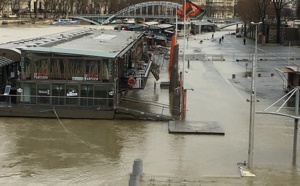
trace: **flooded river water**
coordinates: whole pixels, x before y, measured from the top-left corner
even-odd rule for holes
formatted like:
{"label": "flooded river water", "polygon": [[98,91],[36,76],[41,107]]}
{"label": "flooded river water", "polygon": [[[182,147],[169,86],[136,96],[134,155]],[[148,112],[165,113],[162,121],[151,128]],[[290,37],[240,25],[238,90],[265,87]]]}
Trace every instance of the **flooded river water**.
{"label": "flooded river water", "polygon": [[[233,86],[228,80],[232,69],[240,70],[240,67],[226,66],[224,62],[193,62],[185,75],[187,88],[191,88],[195,91],[188,91],[187,115],[186,120],[199,125],[204,122],[214,122],[221,126],[226,136],[187,135],[174,135],[168,134],[168,122],[122,120],[80,120],[60,119],[8,118],[0,118],[0,185],[76,185],[127,186],[134,159],[139,158],[143,160],[143,169],[144,175],[142,185],[171,185],[175,186],[184,185],[190,186],[207,185],[296,185],[300,183],[299,165],[292,162],[293,123],[291,119],[283,118],[267,115],[257,115],[254,168],[256,177],[241,177],[237,163],[247,161],[249,118],[249,103],[245,101],[248,97],[246,92],[243,88]],[[18,26],[0,27],[0,43],[15,40],[51,34],[59,32],[76,29],[78,27],[52,27],[35,25],[37,26]],[[148,85],[144,91],[140,91],[129,96],[143,100],[169,104],[168,90],[158,88],[154,91],[153,78],[148,79]],[[197,48],[200,43],[191,41],[188,46]],[[162,108],[149,108],[154,111],[160,113]],[[263,105],[259,105],[258,109],[266,107],[267,103],[263,101]],[[162,74],[163,81],[168,76]],[[215,37],[224,33],[215,33]],[[299,154],[296,159],[300,161]],[[233,38],[233,43],[238,41]],[[230,38],[226,36],[225,41]]]}

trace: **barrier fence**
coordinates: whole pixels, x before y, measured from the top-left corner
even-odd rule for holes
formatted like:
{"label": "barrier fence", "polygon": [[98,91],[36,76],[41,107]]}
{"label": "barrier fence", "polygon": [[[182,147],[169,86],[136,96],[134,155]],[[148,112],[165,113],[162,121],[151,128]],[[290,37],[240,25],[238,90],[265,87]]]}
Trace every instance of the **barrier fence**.
{"label": "barrier fence", "polygon": [[[186,54],[185,57],[186,60],[197,61],[252,61],[253,55],[255,54],[234,54],[236,53],[230,54],[202,54],[195,53],[191,54]],[[276,60],[289,61],[299,61],[300,59],[300,55],[298,54],[294,54],[294,53],[289,55],[285,53],[269,53],[265,54],[258,54],[256,59],[261,61],[264,60],[278,61]],[[182,60],[183,60],[183,54],[179,54],[179,59]]]}

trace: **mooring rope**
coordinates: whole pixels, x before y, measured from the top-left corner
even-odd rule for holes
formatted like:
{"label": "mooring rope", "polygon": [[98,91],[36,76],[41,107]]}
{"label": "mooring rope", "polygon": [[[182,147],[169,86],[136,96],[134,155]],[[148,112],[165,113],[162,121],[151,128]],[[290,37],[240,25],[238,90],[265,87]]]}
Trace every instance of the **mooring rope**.
{"label": "mooring rope", "polygon": [[70,132],[64,125],[61,121],[55,109],[53,108],[52,110],[57,118],[62,127],[64,128],[66,132],[70,133]]}
{"label": "mooring rope", "polygon": [[91,144],[87,142],[86,142],[78,137],[78,136],[69,131],[62,122],[59,117],[54,107],[52,110],[58,120],[60,124],[64,129],[64,130],[70,134],[72,136],[78,140],[82,143],[90,147],[91,148],[99,148],[99,146]]}

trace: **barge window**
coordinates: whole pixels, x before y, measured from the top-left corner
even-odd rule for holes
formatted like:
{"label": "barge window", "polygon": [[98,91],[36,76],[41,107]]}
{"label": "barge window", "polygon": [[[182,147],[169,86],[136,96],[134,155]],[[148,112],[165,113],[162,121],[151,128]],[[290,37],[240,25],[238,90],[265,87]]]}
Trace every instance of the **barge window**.
{"label": "barge window", "polygon": [[74,79],[78,79],[78,77],[82,78],[83,80],[84,75],[84,71],[85,67],[84,62],[83,60],[69,59],[67,63],[65,64],[68,66],[64,66],[68,69],[67,79],[70,80]]}
{"label": "barge window", "polygon": [[32,66],[31,66],[33,74],[33,79],[37,79],[42,80],[49,79],[48,75],[50,74],[50,59],[41,59],[39,60],[34,62]]}
{"label": "barge window", "polygon": [[102,68],[102,81],[105,82],[109,82],[109,60],[107,59],[103,59]]}
{"label": "barge window", "polygon": [[78,97],[79,97],[78,85],[66,85],[66,104],[69,105],[78,105],[78,99],[79,101]]}
{"label": "barge window", "polygon": [[50,104],[50,85],[48,84],[37,84],[37,103],[40,104]]}
{"label": "barge window", "polygon": [[52,84],[52,104],[55,105],[64,105],[65,95],[65,91],[66,93],[65,89],[64,84]]}
{"label": "barge window", "polygon": [[83,106],[93,106],[93,85],[81,85],[81,93],[80,104]]}
{"label": "barge window", "polygon": [[26,57],[24,58],[22,58],[21,61],[21,78],[22,80],[31,79],[31,59],[30,59]]}
{"label": "barge window", "polygon": [[85,80],[90,81],[98,81],[99,79],[99,61],[91,60],[86,60],[85,63]]}
{"label": "barge window", "polygon": [[62,59],[51,59],[50,68],[50,79],[58,79],[62,80],[66,78],[64,76],[65,72],[65,69],[64,60]]}
{"label": "barge window", "polygon": [[95,96],[94,105],[97,106],[112,106],[113,104],[113,96],[110,96],[109,93],[112,89],[110,86],[95,86],[94,89],[94,98]]}
{"label": "barge window", "polygon": [[36,104],[36,84],[34,83],[28,84],[30,83],[25,83],[21,85],[21,87],[23,90],[21,95],[21,99],[20,102],[23,103]]}
{"label": "barge window", "polygon": [[112,82],[113,66],[112,60],[110,59],[103,59],[102,68],[102,81],[105,82]]}

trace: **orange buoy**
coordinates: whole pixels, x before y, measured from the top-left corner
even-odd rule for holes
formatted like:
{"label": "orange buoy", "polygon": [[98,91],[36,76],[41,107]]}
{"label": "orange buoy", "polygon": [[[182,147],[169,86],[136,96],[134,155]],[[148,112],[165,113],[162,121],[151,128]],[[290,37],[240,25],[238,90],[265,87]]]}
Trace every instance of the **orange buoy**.
{"label": "orange buoy", "polygon": [[130,77],[127,82],[129,86],[133,86],[136,85],[136,79],[134,77]]}

